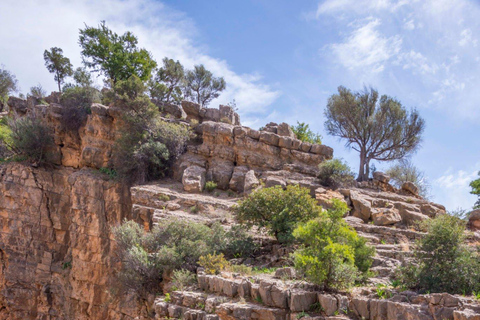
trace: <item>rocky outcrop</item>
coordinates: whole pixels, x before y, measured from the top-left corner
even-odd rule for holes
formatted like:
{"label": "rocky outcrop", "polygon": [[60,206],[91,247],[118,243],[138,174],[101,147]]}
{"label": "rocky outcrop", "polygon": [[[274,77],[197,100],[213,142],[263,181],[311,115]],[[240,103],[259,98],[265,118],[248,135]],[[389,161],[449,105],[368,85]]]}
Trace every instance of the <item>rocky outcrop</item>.
{"label": "rocky outcrop", "polygon": [[129,189],[125,185],[105,180],[97,173],[85,170],[77,171],[70,169],[53,170],[35,169],[18,164],[0,166],[0,221],[1,225],[0,240],[0,319],[132,319],[140,313],[134,299],[125,296],[121,302],[111,294],[114,285],[113,276],[118,267],[113,252],[114,245],[110,229],[125,219],[138,219],[131,214]]}
{"label": "rocky outcrop", "polygon": [[468,213],[468,217],[469,221],[468,222],[468,226],[471,230],[476,231],[480,230],[480,209],[476,209]]}
{"label": "rocky outcrop", "polygon": [[302,181],[307,177],[315,177],[318,171],[317,165],[327,159],[331,159],[333,155],[333,149],[323,145],[312,145],[287,136],[281,136],[272,132],[254,130],[246,127],[237,126],[226,123],[207,121],[199,125],[196,130],[201,137],[202,143],[198,145],[190,145],[186,153],[180,159],[176,165],[175,172],[175,177],[180,180],[185,169],[192,165],[204,166],[207,171],[207,181],[210,176],[223,189],[232,186],[239,191],[238,183],[245,178],[239,175],[250,170],[254,170],[256,175],[264,179],[273,172],[278,176],[277,172],[281,170],[288,171],[291,177],[295,172],[303,176],[294,180]]}
{"label": "rocky outcrop", "polygon": [[[91,107],[91,113],[87,118],[86,123],[77,131],[68,130],[62,123],[62,116],[66,109],[58,104],[52,102],[50,105],[36,105],[28,100],[11,97],[8,103],[10,113],[20,116],[31,115],[40,119],[53,130],[55,146],[50,152],[49,157],[56,164],[76,168],[89,167],[96,168],[107,167],[112,155],[112,148],[115,141],[120,120],[120,112],[117,108],[104,106],[100,104],[93,104]],[[55,100],[53,96],[48,98]]]}
{"label": "rocky outcrop", "polygon": [[433,218],[438,215],[446,213],[444,206],[434,203],[412,195],[408,196],[403,194],[369,189],[353,188],[351,189],[340,189],[339,191],[346,199],[347,203],[351,203],[353,216],[360,218],[365,222],[373,221],[375,225],[395,225],[399,223],[404,225],[408,225],[417,221],[421,221],[426,219]]}
{"label": "rocky outcrop", "polygon": [[229,106],[221,105],[217,108],[206,108],[202,107],[198,104],[188,101],[181,101],[181,107],[186,114],[186,119],[189,121],[194,120],[200,123],[207,121],[221,122],[230,124],[235,125],[240,125],[240,118],[233,108]]}

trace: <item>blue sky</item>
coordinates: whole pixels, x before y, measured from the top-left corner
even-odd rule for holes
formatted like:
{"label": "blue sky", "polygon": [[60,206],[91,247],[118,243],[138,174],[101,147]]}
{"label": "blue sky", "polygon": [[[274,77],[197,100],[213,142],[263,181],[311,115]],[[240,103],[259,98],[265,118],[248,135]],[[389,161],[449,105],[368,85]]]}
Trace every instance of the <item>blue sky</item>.
{"label": "blue sky", "polygon": [[[257,127],[271,121],[293,123],[304,121],[324,136],[324,143],[334,148],[335,156],[345,158],[357,172],[358,158],[356,153],[345,148],[343,142],[325,134],[323,112],[328,98],[340,84],[357,91],[365,85],[377,88],[380,93],[396,97],[408,108],[417,108],[427,122],[421,149],[411,159],[426,175],[431,185],[432,199],[447,206],[451,210],[461,207],[469,209],[476,199],[470,194],[468,184],[480,169],[480,140],[478,134],[480,127],[480,27],[480,2],[464,0],[408,0],[238,1],[162,1],[146,0],[64,1],[5,0],[0,3],[0,63],[16,74],[23,92],[39,82],[48,90],[55,90],[55,82],[44,66],[42,54],[44,49],[59,45],[76,66],[81,64],[78,45],[78,30],[86,24],[95,25],[102,20],[119,33],[130,30],[138,35],[141,46],[146,47],[159,62],[165,56],[179,60],[188,67],[200,63],[227,80],[227,91],[211,104],[227,103],[235,99],[245,125]],[[375,163],[377,169],[387,169],[390,163]]]}

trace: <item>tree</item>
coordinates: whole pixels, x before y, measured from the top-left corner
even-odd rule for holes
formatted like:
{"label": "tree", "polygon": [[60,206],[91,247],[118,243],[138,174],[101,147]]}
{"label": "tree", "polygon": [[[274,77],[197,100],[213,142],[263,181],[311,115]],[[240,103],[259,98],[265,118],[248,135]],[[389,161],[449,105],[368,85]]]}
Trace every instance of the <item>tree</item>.
{"label": "tree", "polygon": [[191,99],[195,102],[199,104],[203,107],[207,106],[211,101],[219,96],[221,91],[223,91],[226,87],[226,83],[223,77],[213,77],[213,74],[209,71],[202,65],[195,65],[194,70],[190,70],[186,72],[185,81],[185,96]]}
{"label": "tree", "polygon": [[16,77],[12,73],[5,69],[1,68],[0,69],[0,111],[2,111],[3,107],[6,103],[8,99],[9,94],[10,94],[17,91],[18,90]]}
{"label": "tree", "polygon": [[328,133],[346,140],[346,146],[350,147],[360,153],[360,166],[357,181],[363,181],[368,180],[371,160],[383,161],[398,160],[415,151],[421,143],[421,135],[424,129],[425,123],[423,119],[415,109],[408,113],[399,101],[383,94],[380,98],[377,91],[372,89],[354,93],[341,85],[336,93],[329,98],[325,113],[326,119],[325,126]]}
{"label": "tree", "polygon": [[298,139],[302,141],[307,142],[314,144],[321,144],[322,142],[322,137],[321,135],[317,133],[315,134],[309,127],[309,125],[304,122],[301,123],[297,121],[297,125],[293,126],[291,126],[292,131],[294,132],[297,138]]}
{"label": "tree", "polygon": [[54,78],[58,85],[59,92],[61,92],[61,85],[64,81],[67,76],[71,76],[73,73],[73,67],[68,57],[63,56],[63,49],[56,47],[51,47],[50,51],[46,50],[44,52],[44,56],[45,64],[49,72],[54,74]]}
{"label": "tree", "polygon": [[[478,178],[470,183],[470,188],[471,186],[472,190],[470,193],[478,196],[478,198],[475,204],[474,205],[474,209],[480,209],[480,178]],[[480,170],[478,173],[479,177],[480,175]]]}
{"label": "tree", "polygon": [[398,163],[391,167],[385,173],[390,176],[392,185],[400,189],[404,182],[411,182],[415,184],[419,189],[419,194],[424,198],[428,198],[429,185],[425,177],[423,172],[418,169],[410,160],[406,159],[400,159]]}
{"label": "tree", "polygon": [[183,97],[182,89],[185,76],[184,68],[179,61],[175,61],[166,57],[163,60],[163,66],[158,71],[150,85],[150,95],[156,102],[167,103],[173,103],[171,102],[180,103]]}
{"label": "tree", "polygon": [[95,72],[102,72],[114,85],[120,80],[128,80],[133,74],[143,81],[147,81],[151,76],[152,70],[156,67],[156,63],[146,49],[141,49],[137,48],[138,40],[131,32],[127,32],[120,36],[115,33],[106,26],[105,21],[102,21],[98,28],[90,27],[87,26],[80,31],[79,43],[82,49],[81,53],[83,61],[86,67],[90,68]]}

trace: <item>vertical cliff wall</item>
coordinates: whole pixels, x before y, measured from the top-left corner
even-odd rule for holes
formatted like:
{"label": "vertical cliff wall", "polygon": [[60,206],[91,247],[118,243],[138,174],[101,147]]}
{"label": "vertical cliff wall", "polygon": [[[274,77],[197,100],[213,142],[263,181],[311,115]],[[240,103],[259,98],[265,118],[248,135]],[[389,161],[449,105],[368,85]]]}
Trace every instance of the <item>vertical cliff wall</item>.
{"label": "vertical cliff wall", "polygon": [[134,299],[116,301],[110,291],[114,286],[112,276],[117,268],[112,248],[113,244],[111,232],[111,227],[118,224],[124,219],[132,219],[129,188],[121,184],[106,180],[92,170],[54,169],[37,169],[17,164],[9,164],[0,166],[0,319],[130,319],[138,315]]}

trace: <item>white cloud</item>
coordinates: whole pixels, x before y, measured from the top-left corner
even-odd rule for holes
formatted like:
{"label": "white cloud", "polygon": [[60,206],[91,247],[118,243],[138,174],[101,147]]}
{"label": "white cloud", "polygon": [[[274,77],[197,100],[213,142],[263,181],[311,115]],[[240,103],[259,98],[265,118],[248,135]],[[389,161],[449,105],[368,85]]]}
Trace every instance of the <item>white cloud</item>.
{"label": "white cloud", "polygon": [[402,40],[399,36],[385,37],[377,30],[381,23],[379,19],[374,19],[356,29],[341,43],[336,43],[329,46],[338,60],[342,65],[349,69],[355,69],[368,67],[371,72],[380,72],[384,70],[386,62],[401,51]]}
{"label": "white cloud", "polygon": [[439,68],[435,63],[429,63],[429,60],[425,56],[418,52],[412,50],[410,51],[399,55],[399,59],[396,63],[402,64],[404,69],[412,69],[414,73],[418,70],[422,74],[435,74]]}
{"label": "white cloud", "polygon": [[392,12],[398,9],[403,6],[416,1],[417,0],[327,0],[320,3],[317,8],[316,15],[318,17],[323,14],[329,14],[347,11],[355,13],[368,13],[374,11],[378,11],[387,10]]}
{"label": "white cloud", "polygon": [[459,45],[463,47],[468,45],[470,44],[476,47],[478,43],[478,40],[473,38],[473,37],[471,29],[465,29],[461,32],[460,37],[461,37],[458,43]]}
{"label": "white cloud", "polygon": [[278,98],[280,92],[261,82],[261,77],[255,74],[237,74],[226,61],[208,55],[206,46],[196,41],[198,36],[194,23],[184,14],[154,0],[113,0],[95,1],[91,0],[71,1],[54,0],[42,2],[33,0],[15,1],[0,1],[0,12],[5,13],[0,20],[1,63],[16,75],[24,92],[30,87],[40,82],[47,90],[56,90],[53,78],[44,67],[43,50],[55,46],[61,47],[75,66],[81,65],[80,49],[77,43],[79,29],[86,25],[96,25],[102,20],[106,20],[108,26],[119,34],[129,30],[138,36],[140,46],[149,49],[158,62],[165,56],[179,60],[187,67],[202,63],[216,75],[224,77],[227,83],[227,90],[212,105],[228,102],[235,98],[241,114],[265,112],[268,106]]}
{"label": "white cloud", "polygon": [[[454,210],[458,208],[471,209],[476,199],[476,196],[469,194],[471,190],[469,186],[470,182],[477,178],[477,174],[478,170],[470,171],[461,170],[453,171],[451,169],[446,171],[443,175],[436,179],[432,185],[436,192],[437,200],[441,200],[442,204],[446,206],[448,210]],[[480,167],[480,164],[476,166]]]}
{"label": "white cloud", "polygon": [[403,27],[405,30],[409,30],[410,31],[415,29],[415,23],[413,19],[408,20],[404,21]]}

